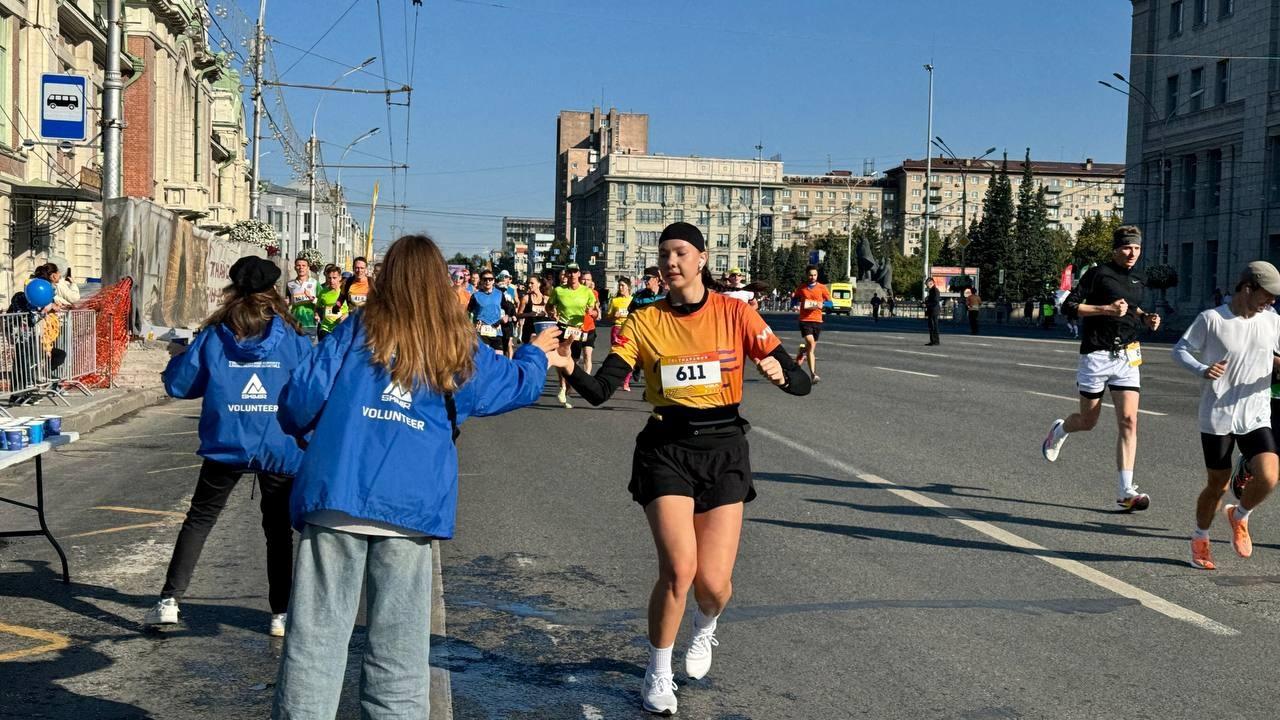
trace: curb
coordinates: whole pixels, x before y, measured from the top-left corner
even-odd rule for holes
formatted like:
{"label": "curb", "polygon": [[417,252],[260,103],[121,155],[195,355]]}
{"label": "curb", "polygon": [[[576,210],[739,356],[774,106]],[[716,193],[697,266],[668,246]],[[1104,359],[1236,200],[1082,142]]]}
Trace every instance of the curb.
{"label": "curb", "polygon": [[146,388],[127,392],[112,401],[65,418],[64,426],[69,430],[84,434],[126,415],[158,403],[167,397],[163,388]]}
{"label": "curb", "polygon": [[[451,677],[448,669],[439,665],[447,664],[448,650],[444,645],[433,645],[432,650],[433,657],[430,668],[430,717],[434,720],[452,720],[453,716],[451,689]],[[431,635],[442,638],[447,637],[442,577],[442,565],[440,553],[441,543],[437,540],[432,540],[432,555],[433,569],[431,611]]]}

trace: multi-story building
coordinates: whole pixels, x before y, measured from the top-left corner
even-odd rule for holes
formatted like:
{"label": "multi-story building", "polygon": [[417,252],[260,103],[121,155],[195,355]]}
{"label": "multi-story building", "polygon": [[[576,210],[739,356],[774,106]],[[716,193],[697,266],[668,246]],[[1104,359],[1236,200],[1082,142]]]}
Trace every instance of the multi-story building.
{"label": "multi-story building", "polygon": [[1131,201],[1126,206],[1125,221],[1140,226],[1145,234],[1144,263],[1164,262],[1175,267],[1180,283],[1166,297],[1175,304],[1206,307],[1216,286],[1228,291],[1243,264],[1260,258],[1280,263],[1280,214],[1271,210],[1280,205],[1280,107],[1276,103],[1280,72],[1275,62],[1275,28],[1280,25],[1280,4],[1255,0],[1200,0],[1181,2],[1133,0],[1130,76],[1129,93],[1126,154]]}
{"label": "multi-story building", "polygon": [[[932,173],[926,184],[926,161],[909,159],[887,171],[883,183],[884,230],[897,239],[899,250],[909,254],[921,245],[926,187],[931,198],[930,223],[938,237],[943,237],[981,217],[983,200],[992,178],[992,171],[1002,162],[990,160],[974,161],[940,157],[932,159]],[[1124,212],[1125,165],[1113,163],[1096,163],[1091,159],[1078,163],[1041,161],[1032,159],[1031,170],[1034,181],[1046,188],[1050,225],[1074,233],[1087,216],[1120,214]],[[1008,160],[1007,169],[1016,202],[1024,170],[1024,160]]]}
{"label": "multi-story building", "polygon": [[248,181],[246,175],[244,116],[238,78],[226,67],[227,57],[217,55],[206,39],[210,23],[206,4],[180,0],[150,0],[125,3],[125,41],[135,74],[123,91],[124,192],[127,196],[148,198],[203,227],[224,228],[248,216]]}
{"label": "multi-story building", "polygon": [[[81,280],[100,276],[102,256],[101,151],[94,137],[101,126],[101,103],[106,57],[106,25],[100,3],[89,0],[1,0],[0,5],[0,224],[8,230],[0,236],[0,294],[7,298],[20,289],[34,266],[52,257],[62,257],[73,269],[73,278]],[[43,105],[41,75],[47,73],[84,75],[87,79],[85,115],[88,136],[85,142],[62,142],[42,140],[39,135]],[[121,64],[126,83],[134,81],[138,70],[122,52]]]}
{"label": "multi-story building", "polygon": [[775,246],[788,246],[808,243],[810,239],[831,232],[848,233],[850,220],[856,225],[866,211],[881,217],[884,212],[886,191],[892,197],[894,190],[885,188],[881,178],[854,175],[848,171],[831,171],[824,175],[785,175],[780,201],[774,209],[773,236]]}
{"label": "multi-story building", "polygon": [[341,202],[332,203],[317,197],[314,224],[311,217],[308,188],[302,184],[283,186],[266,182],[260,197],[260,219],[271,225],[275,230],[280,241],[280,255],[291,259],[303,248],[318,248],[326,262],[331,262],[350,270],[352,258],[364,253],[364,234],[359,223],[351,217],[345,204]]}
{"label": "multi-story building", "polygon": [[543,218],[504,217],[502,221],[502,251],[504,255],[513,258],[515,275],[526,278],[532,271],[536,258],[545,257],[546,252],[550,249],[554,236],[554,218]]}
{"label": "multi-story building", "polygon": [[568,239],[568,231],[572,226],[570,197],[574,182],[592,172],[603,158],[614,153],[645,155],[648,151],[648,114],[620,113],[612,107],[605,115],[597,106],[591,112],[573,111],[560,111],[557,122],[557,139],[555,189],[554,233],[556,238]]}
{"label": "multi-story building", "polygon": [[772,215],[784,188],[781,161],[614,154],[603,157],[592,172],[573,184],[571,240],[573,252],[579,263],[596,271],[597,278],[618,275],[638,276],[646,266],[656,263],[659,234],[670,222],[683,221],[699,226],[706,238],[710,270],[720,274],[732,267],[747,267],[759,215]]}

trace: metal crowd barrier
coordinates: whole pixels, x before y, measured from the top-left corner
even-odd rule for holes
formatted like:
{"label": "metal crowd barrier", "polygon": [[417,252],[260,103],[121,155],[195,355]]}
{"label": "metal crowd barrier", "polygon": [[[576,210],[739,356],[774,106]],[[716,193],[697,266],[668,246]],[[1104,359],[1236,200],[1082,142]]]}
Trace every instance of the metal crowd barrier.
{"label": "metal crowd barrier", "polygon": [[[66,390],[78,390],[88,396],[93,395],[81,379],[98,371],[96,353],[96,312],[92,310],[72,310],[44,316],[33,313],[0,313],[0,397],[5,397],[9,407],[32,405],[46,399],[69,406]],[[4,407],[0,407],[0,414],[11,416]]]}

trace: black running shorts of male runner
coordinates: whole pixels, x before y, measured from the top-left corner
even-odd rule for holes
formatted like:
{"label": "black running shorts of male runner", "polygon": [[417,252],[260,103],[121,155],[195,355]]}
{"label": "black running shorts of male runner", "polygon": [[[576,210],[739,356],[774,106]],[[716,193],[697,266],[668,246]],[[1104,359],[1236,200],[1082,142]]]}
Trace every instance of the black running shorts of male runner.
{"label": "black running shorts of male runner", "polygon": [[1206,468],[1210,470],[1230,470],[1233,450],[1238,443],[1243,458],[1250,459],[1262,453],[1277,453],[1276,441],[1269,427],[1265,427],[1254,430],[1242,435],[1215,435],[1201,432],[1201,440]]}
{"label": "black running shorts of male runner", "polygon": [[504,338],[500,336],[489,337],[485,336],[479,336],[482,343],[499,352],[505,352],[505,345]]}
{"label": "black running shorts of male runner", "polygon": [[732,427],[725,430],[702,431],[699,438],[655,444],[645,442],[643,434],[638,440],[634,453],[631,479],[628,488],[636,502],[644,507],[660,496],[684,496],[694,499],[694,513],[703,513],[720,506],[751,501],[757,496],[752,483],[747,439],[740,428]]}
{"label": "black running shorts of male runner", "polygon": [[582,342],[585,346],[594,347],[594,344],[597,338],[597,331],[594,329],[586,332]]}
{"label": "black running shorts of male runner", "polygon": [[819,339],[821,332],[823,323],[819,322],[811,322],[799,321],[799,330],[802,336],[812,336],[815,340]]}

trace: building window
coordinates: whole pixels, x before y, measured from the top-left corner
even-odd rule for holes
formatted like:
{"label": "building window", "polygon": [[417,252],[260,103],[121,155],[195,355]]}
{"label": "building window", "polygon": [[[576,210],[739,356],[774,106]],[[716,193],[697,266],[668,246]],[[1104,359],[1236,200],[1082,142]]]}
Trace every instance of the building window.
{"label": "building window", "polygon": [[641,208],[636,210],[637,218],[635,222],[645,224],[658,224],[663,222],[663,211],[658,208]]}
{"label": "building window", "polygon": [[707,205],[710,201],[710,187],[697,187],[697,204]]}
{"label": "building window", "polygon": [[747,234],[743,233],[738,235],[738,248],[743,249],[749,247],[749,239]]}
{"label": "building window", "polygon": [[750,207],[753,202],[753,191],[749,188],[739,188],[739,198],[742,205]]}
{"label": "building window", "polygon": [[303,211],[302,216],[302,232],[308,235],[310,235],[312,231],[311,226],[311,213]]}
{"label": "building window", "polygon": [[728,256],[724,255],[717,255],[715,258],[716,271],[720,273],[725,273],[728,268]]}
{"label": "building window", "polygon": [[1183,157],[1183,215],[1190,215],[1194,214],[1196,207],[1197,158],[1193,153]]}
{"label": "building window", "polygon": [[731,222],[731,212],[718,212],[716,215],[716,224],[722,226],[728,226]]}
{"label": "building window", "polygon": [[625,265],[625,252],[619,251],[620,252],[615,252],[614,256],[613,267],[618,268],[623,268]]}
{"label": "building window", "polygon": [[724,206],[731,206],[732,189],[728,187],[718,187],[719,195],[719,203]]}
{"label": "building window", "polygon": [[809,195],[808,191],[800,191],[799,194],[799,198],[808,200]]}
{"label": "building window", "polygon": [[915,188],[911,190],[912,197],[921,197],[922,192],[920,188]]}
{"label": "building window", "polygon": [[[622,245],[626,244],[626,230],[617,230],[615,233],[615,239],[617,244]],[[620,262],[616,264],[620,264]]]}
{"label": "building window", "polygon": [[1194,11],[1194,26],[1198,27],[1207,24],[1208,18],[1208,0],[1195,0]]}
{"label": "building window", "polygon": [[1231,16],[1234,11],[1234,0],[1219,0],[1219,10],[1218,15],[1219,19]]}
{"label": "building window", "polygon": [[718,233],[716,236],[716,248],[729,248],[729,235],[726,233]]}
{"label": "building window", "polygon": [[1176,111],[1178,107],[1179,81],[1179,75],[1172,75],[1167,78],[1166,87],[1166,116],[1172,116]]}
{"label": "building window", "polygon": [[919,203],[913,203],[912,206],[912,211],[915,212],[920,212],[921,210],[921,204]]}
{"label": "building window", "polygon": [[641,184],[638,188],[638,195],[637,200],[641,202],[661,202],[662,196],[662,186],[654,184]]}
{"label": "building window", "polygon": [[1227,59],[1223,59],[1216,62],[1215,95],[1215,104],[1220,105],[1227,103],[1230,69],[1230,61]]}
{"label": "building window", "polygon": [[626,208],[622,206],[618,206],[616,210],[616,220],[622,222],[626,220],[626,216],[627,212]]}
{"label": "building window", "polygon": [[658,243],[658,238],[660,234],[658,231],[640,231],[637,233],[639,245],[644,246],[656,246]]}
{"label": "building window", "polygon": [[1216,210],[1220,207],[1222,172],[1222,149],[1213,149],[1208,152],[1208,205],[1210,209]]}
{"label": "building window", "polygon": [[1174,0],[1170,4],[1169,31],[1169,37],[1176,37],[1182,33],[1183,25],[1183,8],[1184,4],[1182,0]]}
{"label": "building window", "polygon": [[710,211],[697,211],[697,225],[704,228],[710,225]]}
{"label": "building window", "polygon": [[1189,100],[1189,111],[1194,112],[1201,110],[1203,106],[1203,68],[1194,68],[1191,72],[1190,77]]}
{"label": "building window", "polygon": [[761,205],[767,207],[772,207],[774,203],[774,189],[762,189],[761,198]]}
{"label": "building window", "polygon": [[673,222],[684,222],[684,209],[676,209],[673,213]]}

